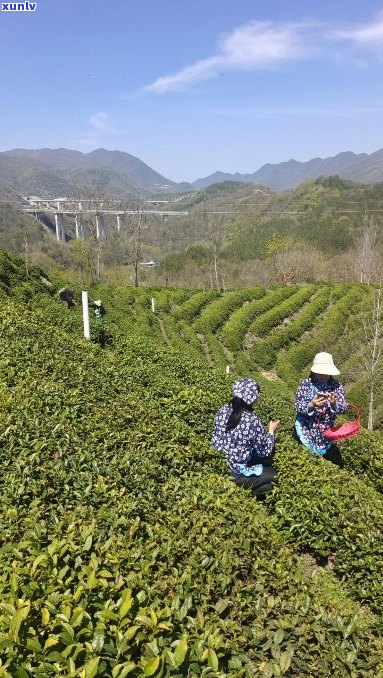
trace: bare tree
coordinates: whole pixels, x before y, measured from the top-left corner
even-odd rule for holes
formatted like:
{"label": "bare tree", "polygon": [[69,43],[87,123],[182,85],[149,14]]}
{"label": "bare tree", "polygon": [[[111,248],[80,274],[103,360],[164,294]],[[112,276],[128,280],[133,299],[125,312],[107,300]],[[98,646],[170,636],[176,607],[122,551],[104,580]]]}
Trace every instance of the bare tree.
{"label": "bare tree", "polygon": [[147,215],[144,208],[146,203],[143,198],[138,198],[128,202],[124,207],[126,211],[119,233],[118,238],[120,253],[123,257],[124,261],[127,262],[133,266],[134,286],[139,287],[141,282],[140,269],[145,234],[147,234],[151,226],[150,215]]}
{"label": "bare tree", "polygon": [[374,293],[372,310],[362,313],[362,323],[364,338],[366,343],[366,347],[362,354],[365,367],[368,376],[369,388],[368,429],[373,430],[373,424],[375,385],[376,370],[381,357],[383,346],[383,285],[381,280],[379,286]]}
{"label": "bare tree", "polygon": [[75,199],[82,207],[82,211],[79,212],[79,216],[83,216],[85,224],[84,237],[88,243],[90,248],[90,260],[92,283],[100,283],[103,265],[103,253],[108,233],[105,220],[105,212],[110,206],[110,201],[98,186],[96,189],[86,189]]}
{"label": "bare tree", "polygon": [[226,233],[227,225],[226,221],[220,214],[209,215],[204,212],[201,216],[204,224],[204,230],[205,234],[204,239],[205,243],[211,254],[212,260],[213,277],[211,274],[211,286],[216,288],[219,291],[224,289],[225,285],[223,275],[220,270],[221,259],[220,255],[223,241]]}
{"label": "bare tree", "polygon": [[291,239],[279,234],[274,233],[271,239],[266,244],[266,256],[271,262],[276,280],[281,283],[288,282],[295,282],[296,276],[295,266],[296,262],[296,258],[295,253],[292,248],[292,243]]}
{"label": "bare tree", "polygon": [[133,232],[133,250],[132,254],[133,258],[134,278],[134,284],[137,288],[140,284],[139,266],[142,252],[142,237],[144,225],[146,221],[146,217],[140,209],[135,216],[134,214],[134,223],[135,221]]}
{"label": "bare tree", "polygon": [[358,262],[359,274],[360,282],[370,284],[372,280],[377,260],[378,228],[377,224],[373,223],[366,212],[363,221],[363,226],[361,234],[357,240]]}

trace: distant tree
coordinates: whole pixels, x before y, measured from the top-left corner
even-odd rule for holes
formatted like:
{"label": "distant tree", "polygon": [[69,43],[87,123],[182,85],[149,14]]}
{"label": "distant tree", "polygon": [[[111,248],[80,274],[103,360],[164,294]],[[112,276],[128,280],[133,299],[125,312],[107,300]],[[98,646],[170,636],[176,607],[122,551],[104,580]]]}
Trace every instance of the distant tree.
{"label": "distant tree", "polygon": [[374,417],[374,401],[375,393],[376,371],[380,362],[383,346],[383,284],[381,280],[378,288],[374,292],[372,307],[371,309],[362,313],[362,323],[365,347],[362,354],[364,365],[368,376],[369,390],[368,429],[373,429]]}
{"label": "distant tree", "polygon": [[357,240],[358,264],[360,282],[370,284],[373,278],[376,267],[378,255],[378,242],[379,238],[378,225],[372,221],[366,212],[364,217],[362,230]]}
{"label": "distant tree", "polygon": [[174,285],[176,280],[176,276],[182,271],[185,261],[185,257],[178,253],[174,253],[167,256],[161,263],[161,271],[164,275],[165,281],[165,286],[168,287],[170,281]]}
{"label": "distant tree", "polygon": [[138,287],[140,283],[139,265],[142,257],[142,238],[144,229],[146,230],[147,226],[146,221],[146,216],[140,209],[133,218],[133,247],[132,251],[134,274],[134,283],[135,287]]}
{"label": "distant tree", "polygon": [[279,265],[281,282],[313,282],[324,279],[324,267],[325,259],[322,253],[316,248],[305,243],[297,242],[279,255]]}
{"label": "distant tree", "polygon": [[271,258],[283,251],[287,250],[291,245],[291,241],[289,238],[282,235],[274,232],[272,237],[266,244],[265,251],[266,257]]}
{"label": "distant tree", "polygon": [[144,244],[147,234],[153,223],[150,215],[146,215],[147,205],[144,198],[136,198],[127,202],[120,208],[126,212],[123,216],[122,214],[120,232],[114,232],[119,251],[119,256],[123,258],[124,263],[132,266],[134,283],[136,287],[140,286],[141,279],[142,275],[140,266],[142,259]]}
{"label": "distant tree", "polygon": [[82,239],[74,239],[69,243],[70,259],[73,264],[77,269],[80,279],[83,284],[87,284],[91,281],[92,263],[92,254],[90,244]]}
{"label": "distant tree", "polygon": [[85,225],[84,234],[85,241],[89,244],[90,252],[90,264],[92,283],[100,283],[103,264],[103,256],[106,240],[109,236],[106,224],[105,210],[110,209],[110,201],[100,188],[85,188],[78,193],[75,200],[83,206],[83,212],[78,213],[83,217]]}
{"label": "distant tree", "polygon": [[266,243],[265,251],[266,257],[271,261],[277,281],[280,282],[291,282],[295,281],[296,276],[294,263],[294,259],[290,255],[292,247],[292,243],[291,239],[280,234],[274,233],[273,237]]}
{"label": "distant tree", "polygon": [[315,184],[320,185],[324,187],[334,189],[332,188],[341,189],[350,189],[358,186],[357,184],[351,180],[345,179],[337,175],[331,175],[329,176],[320,176],[315,180]]}
{"label": "distant tree", "polygon": [[221,264],[221,251],[227,229],[227,221],[223,215],[218,213],[212,214],[208,214],[204,212],[200,215],[204,226],[204,243],[211,255],[212,279],[212,286],[219,290],[224,289],[224,279],[220,270]]}

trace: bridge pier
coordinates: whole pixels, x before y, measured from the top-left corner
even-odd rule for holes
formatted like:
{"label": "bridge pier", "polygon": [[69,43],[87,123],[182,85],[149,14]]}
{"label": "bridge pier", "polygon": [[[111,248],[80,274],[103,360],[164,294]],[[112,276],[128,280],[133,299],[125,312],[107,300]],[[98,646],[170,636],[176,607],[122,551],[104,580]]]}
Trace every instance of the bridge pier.
{"label": "bridge pier", "polygon": [[60,213],[55,213],[54,216],[55,217],[56,235],[57,240],[61,241],[60,240],[65,242],[65,235],[63,223],[63,215]]}
{"label": "bridge pier", "polygon": [[105,228],[104,215],[102,214],[96,214],[96,238],[99,239],[104,237],[105,235]]}
{"label": "bridge pier", "polygon": [[76,239],[83,238],[83,224],[78,214],[76,212],[75,217],[75,225],[76,235]]}

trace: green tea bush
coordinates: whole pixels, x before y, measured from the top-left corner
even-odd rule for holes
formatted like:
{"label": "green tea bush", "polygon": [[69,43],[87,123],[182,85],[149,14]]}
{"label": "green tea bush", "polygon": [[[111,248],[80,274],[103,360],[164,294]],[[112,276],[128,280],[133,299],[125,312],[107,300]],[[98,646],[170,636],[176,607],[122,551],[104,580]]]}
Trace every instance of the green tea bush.
{"label": "green tea bush", "polygon": [[[219,406],[230,398],[232,377],[214,369],[183,340],[175,341],[177,326],[173,320],[174,337],[166,326],[167,313],[163,314],[165,330],[174,347],[166,345],[155,313],[151,327],[145,303],[132,304],[136,327],[129,333],[125,306],[118,317],[118,295],[110,303],[115,343],[107,351],[51,323],[20,302],[4,299],[0,320],[0,453],[2,457],[0,531],[0,674],[7,678],[47,678],[61,675],[70,678],[164,676],[209,676],[237,678],[259,676],[382,678],[383,635],[381,622],[369,608],[381,611],[382,591],[381,557],[382,503],[380,495],[356,478],[297,448],[288,435],[295,414],[282,386],[264,381],[257,411],[265,421],[278,415],[282,421],[277,441],[279,478],[272,497],[263,506],[229,480],[223,457],[209,447],[213,416]],[[316,562],[298,551],[309,551],[321,562]]]}
{"label": "green tea bush", "polygon": [[[14,335],[15,310],[8,309],[2,323],[1,361],[8,381],[2,397],[12,391],[2,410],[6,447],[2,447],[5,462],[12,457],[14,464],[5,463],[1,486],[5,509],[0,522],[4,543],[0,554],[2,565],[0,630],[6,639],[0,649],[4,676],[46,676],[58,674],[113,677],[151,675],[301,675],[355,672],[370,676],[379,675],[381,640],[377,622],[346,597],[333,578],[317,571],[314,577],[285,544],[262,507],[223,477],[223,465],[216,452],[209,461],[208,445],[197,436],[211,425],[200,413],[212,412],[223,393],[212,393],[212,387],[229,390],[229,382],[198,363],[167,348],[142,343],[138,338],[127,339],[115,356],[68,337],[62,354],[51,351],[61,334],[57,329],[45,329],[33,318],[18,316],[19,336]],[[20,372],[20,356],[28,356]]]}
{"label": "green tea bush", "polygon": [[203,356],[203,352],[201,344],[192,329],[187,323],[186,321],[179,321],[177,324],[169,314],[161,320],[167,338],[172,347],[191,357],[199,359]]}
{"label": "green tea bush", "polygon": [[295,289],[291,286],[281,286],[276,289],[272,289],[266,293],[266,295],[260,299],[254,299],[234,312],[223,326],[220,334],[222,341],[226,347],[233,351],[238,352],[242,350],[244,337],[249,326],[254,318],[260,316],[267,311],[294,293]]}
{"label": "green tea bush", "polygon": [[374,487],[380,492],[383,492],[383,443],[381,431],[368,431],[363,428],[356,437],[346,440],[342,442],[342,455],[348,468],[366,482]]}
{"label": "green tea bush", "polygon": [[249,329],[251,333],[257,336],[263,336],[289,316],[300,308],[304,302],[308,300],[313,294],[315,290],[315,285],[306,285],[299,288],[295,288],[293,295],[284,300],[273,309],[265,313],[253,322]]}
{"label": "green tea bush", "polygon": [[193,292],[191,290],[179,288],[181,289],[179,289],[174,288],[172,291],[171,298],[172,308],[180,305],[186,301],[192,296]]}
{"label": "green tea bush", "polygon": [[213,300],[216,299],[219,294],[216,290],[210,290],[196,293],[173,311],[173,316],[175,320],[184,320],[191,321],[200,313],[202,308]]}
{"label": "green tea bush", "polygon": [[205,333],[209,333],[216,332],[219,327],[224,323],[226,319],[238,306],[242,306],[244,302],[260,298],[265,295],[265,290],[258,287],[233,291],[220,298],[215,300],[205,308],[196,322],[195,325],[197,331]]}
{"label": "green tea bush", "polygon": [[278,481],[274,492],[273,505],[280,525],[289,535],[295,546],[329,561],[334,572],[346,581],[351,591],[375,610],[381,613],[383,609],[383,574],[381,566],[383,554],[383,502],[380,495],[354,476],[350,477],[348,471],[337,469],[321,458],[316,458],[307,450],[285,439],[278,447],[277,457]]}
{"label": "green tea bush", "polygon": [[48,293],[48,289],[41,279],[46,276],[40,268],[33,266],[26,266],[22,259],[16,255],[8,253],[0,249],[0,281],[3,291],[10,295],[18,297],[21,301],[26,301],[35,293],[41,292]]}
{"label": "green tea bush", "polygon": [[201,341],[199,340],[193,327],[185,321],[178,321],[178,327],[182,337],[184,341],[198,351],[203,354],[203,350],[201,345]]}
{"label": "green tea bush", "polygon": [[334,338],[338,339],[343,334],[355,306],[360,300],[363,293],[359,286],[349,286],[348,290],[344,285],[335,285],[332,295],[334,303],[323,320],[321,327],[314,332],[312,336],[305,341],[293,346],[285,352],[280,352],[277,358],[277,373],[289,385],[294,387],[302,377],[317,352],[324,350],[324,347],[331,349]]}
{"label": "green tea bush", "polygon": [[218,368],[222,370],[229,364],[230,360],[226,355],[222,346],[219,340],[211,333],[206,333],[201,340],[206,343],[208,356],[210,356],[213,364]]}
{"label": "green tea bush", "polygon": [[[213,675],[223,676],[276,675],[361,675],[372,678],[381,672],[381,636],[377,620],[347,597],[331,574],[311,570],[284,542],[264,508],[224,477],[222,461],[206,442],[209,418],[231,383],[199,363],[168,349],[127,337],[115,355],[67,337],[63,353],[55,354],[50,347],[60,338],[60,330],[41,328],[41,322],[9,311],[1,320],[4,342],[1,346],[2,375],[7,377],[2,412],[6,445],[2,447],[4,473],[0,481],[5,511],[0,518],[3,543],[0,554],[2,564],[0,618],[0,655],[4,676],[72,676]],[[28,356],[20,372],[20,356]],[[14,336],[15,319],[21,332]]]}
{"label": "green tea bush", "polygon": [[254,343],[250,353],[250,358],[254,363],[266,368],[270,367],[274,364],[278,350],[292,342],[297,340],[304,332],[310,329],[318,318],[318,315],[327,307],[330,293],[330,289],[327,287],[318,292],[318,294],[310,301],[305,304],[302,309],[292,321],[287,326],[275,329],[265,340]]}
{"label": "green tea bush", "polygon": [[156,311],[166,313],[171,311],[172,305],[172,295],[171,291],[166,289],[161,289],[163,290],[150,291],[150,298],[149,302],[151,306],[152,297],[154,299],[155,307]]}

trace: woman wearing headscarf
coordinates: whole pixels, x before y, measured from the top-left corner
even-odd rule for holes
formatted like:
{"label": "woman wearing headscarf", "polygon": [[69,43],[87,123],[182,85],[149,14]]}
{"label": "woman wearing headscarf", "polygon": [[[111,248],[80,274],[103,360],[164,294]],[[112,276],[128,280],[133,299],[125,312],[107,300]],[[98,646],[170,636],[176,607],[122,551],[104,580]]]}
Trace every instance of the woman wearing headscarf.
{"label": "woman wearing headscarf", "polygon": [[326,352],[320,352],[315,355],[310,375],[300,383],[296,393],[295,405],[297,416],[295,423],[295,433],[298,440],[309,450],[340,466],[344,466],[338,447],[329,441],[323,434],[324,430],[334,426],[337,414],[344,413],[347,409],[347,404],[343,387],[339,381],[333,378],[340,374],[334,363],[332,355]]}
{"label": "woman wearing headscarf", "polygon": [[215,417],[213,434],[211,442],[212,447],[223,453],[229,465],[232,476],[236,484],[245,487],[251,487],[253,495],[260,496],[269,491],[276,476],[276,471],[270,463],[274,448],[274,435],[280,421],[270,421],[267,434],[261,420],[253,412],[253,407],[259,396],[259,386],[253,379],[240,379],[233,384],[231,402],[223,406],[217,413]]}

